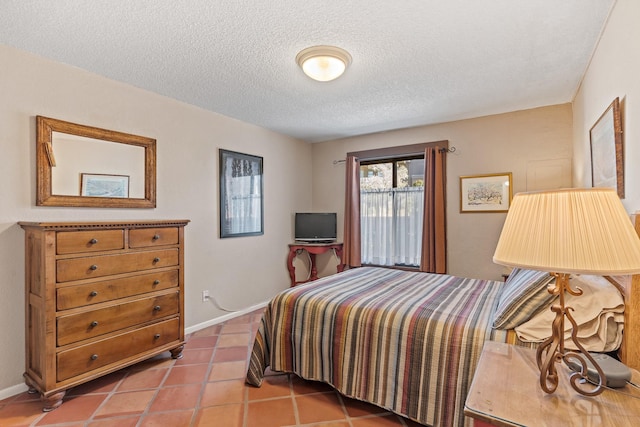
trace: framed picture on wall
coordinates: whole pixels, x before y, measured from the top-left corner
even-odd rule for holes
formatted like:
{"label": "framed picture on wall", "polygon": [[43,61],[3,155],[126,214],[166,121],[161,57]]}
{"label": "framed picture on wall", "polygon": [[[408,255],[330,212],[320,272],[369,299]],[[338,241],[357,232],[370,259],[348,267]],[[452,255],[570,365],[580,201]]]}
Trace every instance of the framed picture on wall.
{"label": "framed picture on wall", "polygon": [[614,100],[589,131],[591,148],[591,160],[592,182],[592,187],[606,187],[616,189],[619,197],[623,199],[625,195],[624,180],[624,156],[622,133],[621,115],[619,98],[615,98]]}
{"label": "framed picture on wall", "polygon": [[467,176],[460,176],[460,213],[483,212],[504,212],[508,211],[512,197],[512,172],[503,173]]}
{"label": "framed picture on wall", "polygon": [[263,198],[263,158],[251,155],[220,149],[219,153],[220,187],[220,238],[263,235],[263,213],[264,209]]}

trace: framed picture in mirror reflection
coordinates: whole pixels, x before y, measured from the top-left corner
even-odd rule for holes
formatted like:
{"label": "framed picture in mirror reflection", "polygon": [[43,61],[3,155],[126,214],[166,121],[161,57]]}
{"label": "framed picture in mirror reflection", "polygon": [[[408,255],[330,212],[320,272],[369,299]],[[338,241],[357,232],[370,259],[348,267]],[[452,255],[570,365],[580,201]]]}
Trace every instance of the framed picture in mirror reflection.
{"label": "framed picture in mirror reflection", "polygon": [[81,176],[80,195],[84,197],[98,197],[121,198],[125,198],[129,197],[129,176],[123,175],[92,174],[88,173],[82,173]]}

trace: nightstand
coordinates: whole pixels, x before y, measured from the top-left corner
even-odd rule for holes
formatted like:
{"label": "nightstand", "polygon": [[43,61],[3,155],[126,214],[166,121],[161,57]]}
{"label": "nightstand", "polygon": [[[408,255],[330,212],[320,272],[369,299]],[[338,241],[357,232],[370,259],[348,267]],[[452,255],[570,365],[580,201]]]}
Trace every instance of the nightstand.
{"label": "nightstand", "polygon": [[[483,349],[467,398],[464,413],[473,418],[475,426],[591,426],[640,426],[640,390],[628,385],[615,391],[607,389],[598,396],[588,397],[578,394],[571,386],[568,380],[569,370],[562,363],[557,365],[560,380],[557,390],[552,394],[545,393],[539,386],[539,372],[536,362],[534,350],[497,342],[486,342]],[[640,373],[632,369],[632,382],[640,385]]]}
{"label": "nightstand", "polygon": [[[343,243],[295,243],[293,244],[289,244],[289,253],[287,261],[287,265],[291,280],[291,287],[304,283],[318,279],[316,263],[316,255],[322,254],[333,250],[339,261],[336,267],[338,274],[344,270],[345,265],[342,260],[343,247]],[[296,255],[305,251],[308,253],[310,260],[310,274],[308,280],[296,281],[295,272],[293,261]]]}

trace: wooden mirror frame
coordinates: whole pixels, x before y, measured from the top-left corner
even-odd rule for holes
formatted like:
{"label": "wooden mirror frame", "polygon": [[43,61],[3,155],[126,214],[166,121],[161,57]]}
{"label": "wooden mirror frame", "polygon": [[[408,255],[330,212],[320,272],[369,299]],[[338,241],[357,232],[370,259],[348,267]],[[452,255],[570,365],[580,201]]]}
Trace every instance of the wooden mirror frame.
{"label": "wooden mirror frame", "polygon": [[[156,208],[156,140],[150,138],[73,123],[40,116],[36,116],[36,123],[37,127],[36,150],[37,185],[36,206],[43,206],[84,207],[116,208]],[[88,196],[60,195],[52,194],[52,168],[55,164],[52,143],[53,132],[57,132],[100,140],[143,147],[145,151],[145,181],[144,186],[145,198],[139,198],[87,197]]]}

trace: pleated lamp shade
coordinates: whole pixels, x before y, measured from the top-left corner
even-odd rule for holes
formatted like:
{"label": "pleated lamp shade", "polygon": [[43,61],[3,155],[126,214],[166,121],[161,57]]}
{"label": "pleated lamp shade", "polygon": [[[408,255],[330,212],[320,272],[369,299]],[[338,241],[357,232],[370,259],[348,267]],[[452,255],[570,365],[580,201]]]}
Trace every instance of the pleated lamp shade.
{"label": "pleated lamp shade", "polygon": [[519,193],[513,198],[493,259],[495,263],[507,266],[559,273],[578,273],[598,275],[620,275],[640,273],[640,240],[615,190],[603,188],[590,188],[524,193]]}

